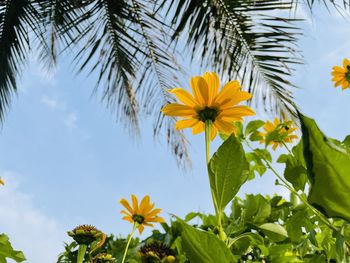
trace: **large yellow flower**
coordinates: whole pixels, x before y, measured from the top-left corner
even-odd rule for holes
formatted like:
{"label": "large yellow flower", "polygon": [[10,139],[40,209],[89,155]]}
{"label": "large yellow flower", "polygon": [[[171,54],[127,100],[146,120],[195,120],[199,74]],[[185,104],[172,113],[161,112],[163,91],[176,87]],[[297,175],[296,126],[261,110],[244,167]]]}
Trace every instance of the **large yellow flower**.
{"label": "large yellow flower", "polygon": [[260,143],[265,143],[266,141],[266,137],[273,132],[277,132],[279,136],[279,138],[275,140],[270,141],[269,144],[272,145],[273,151],[274,149],[275,151],[278,146],[283,147],[284,143],[290,143],[294,141],[292,140],[298,139],[298,135],[292,134],[298,129],[294,127],[293,127],[291,121],[284,121],[282,124],[278,118],[275,118],[273,122],[268,121],[264,124],[263,128],[266,132],[260,132],[260,136],[264,137],[260,140]]}
{"label": "large yellow flower", "polygon": [[5,183],[1,177],[0,180],[0,185],[5,185]]}
{"label": "large yellow flower", "polygon": [[209,121],[214,125],[211,125],[211,139],[213,140],[219,131],[224,134],[229,135],[237,130],[233,122],[242,122],[244,116],[250,116],[256,114],[249,106],[236,105],[241,102],[249,99],[253,96],[246,91],[241,91],[241,87],[238,81],[231,81],[224,85],[219,92],[220,83],[219,78],[215,72],[207,72],[202,76],[198,76],[191,78],[190,84],[193,95],[181,88],[174,88],[168,92],[173,93],[182,104],[174,103],[169,104],[163,107],[162,112],[166,115],[184,118],[177,121],[175,128],[177,129],[192,128],[192,133],[197,134],[205,130],[205,122]]}
{"label": "large yellow flower", "polygon": [[347,88],[349,88],[350,90],[350,62],[348,59],[344,59],[343,62],[343,67],[337,66],[333,67],[333,71],[332,72],[334,84],[335,87],[340,86],[341,86],[343,90]]}
{"label": "large yellow flower", "polygon": [[154,209],[154,202],[153,205],[150,201],[150,198],[147,194],[141,201],[140,205],[138,205],[138,200],[135,195],[131,195],[132,203],[132,207],[127,200],[123,198],[119,202],[127,209],[120,212],[126,215],[122,219],[130,222],[131,223],[136,224],[140,234],[144,231],[144,226],[148,226],[152,227],[155,226],[151,223],[159,223],[164,222],[164,218],[156,216],[161,212],[161,209]]}

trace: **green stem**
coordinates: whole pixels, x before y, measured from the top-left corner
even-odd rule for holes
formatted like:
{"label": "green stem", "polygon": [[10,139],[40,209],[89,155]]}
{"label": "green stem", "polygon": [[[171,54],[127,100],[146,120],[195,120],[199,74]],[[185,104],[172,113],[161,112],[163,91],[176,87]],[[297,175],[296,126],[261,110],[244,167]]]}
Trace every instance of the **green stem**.
{"label": "green stem", "polygon": [[206,121],[205,124],[205,141],[206,155],[206,159],[207,165],[209,165],[210,157],[210,146],[211,128],[212,122],[210,121]]}
{"label": "green stem", "polygon": [[[205,123],[205,138],[206,158],[207,167],[208,175],[210,181],[209,165],[210,159],[210,149],[211,135],[211,131],[212,121],[208,120]],[[218,210],[216,199],[214,194],[213,193],[212,188],[211,191],[212,199],[213,201],[216,214],[217,222],[219,230],[219,236],[221,240],[225,241],[226,239],[226,235],[224,232],[222,225],[222,212]]]}
{"label": "green stem", "polygon": [[289,153],[293,156],[294,156],[294,155],[290,149],[289,148],[283,140],[282,143]]}
{"label": "green stem", "polygon": [[83,263],[84,257],[87,249],[87,245],[82,244],[80,245],[79,246],[77,258],[77,263]]}
{"label": "green stem", "polygon": [[124,253],[122,261],[122,263],[126,262],[125,261],[129,246],[133,236],[137,227],[137,223],[134,223],[134,224],[131,234],[130,233],[129,237]]}

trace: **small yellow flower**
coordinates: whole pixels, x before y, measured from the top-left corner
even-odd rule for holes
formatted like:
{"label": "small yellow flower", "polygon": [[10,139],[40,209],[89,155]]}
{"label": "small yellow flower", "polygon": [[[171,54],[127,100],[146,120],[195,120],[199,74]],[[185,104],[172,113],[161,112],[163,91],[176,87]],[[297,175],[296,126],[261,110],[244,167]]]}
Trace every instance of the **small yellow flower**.
{"label": "small yellow flower", "polygon": [[236,132],[236,128],[233,122],[242,122],[244,116],[250,116],[256,114],[250,107],[237,104],[243,101],[248,100],[253,96],[249,93],[241,90],[241,87],[238,81],[231,81],[224,85],[219,92],[220,83],[219,78],[215,72],[207,72],[202,76],[196,76],[190,79],[190,84],[192,89],[193,95],[181,88],[174,88],[168,92],[173,93],[182,104],[176,103],[172,103],[165,106],[161,110],[164,115],[184,118],[177,121],[175,128],[177,129],[192,128],[192,133],[197,134],[205,130],[205,121],[212,121],[211,134],[212,141],[216,136],[218,131],[224,134],[229,135]]}
{"label": "small yellow flower", "polygon": [[294,139],[298,139],[298,135],[292,134],[298,129],[294,127],[293,127],[291,121],[284,121],[282,124],[278,118],[275,118],[273,122],[268,121],[264,124],[263,128],[266,132],[260,132],[260,136],[264,137],[260,140],[260,143],[264,143],[266,142],[266,138],[269,134],[273,132],[278,131],[278,134],[282,136],[277,140],[273,140],[268,144],[272,145],[273,151],[274,149],[275,151],[278,146],[282,147],[284,142],[285,143],[289,143],[293,142]]}
{"label": "small yellow flower", "polygon": [[127,209],[120,212],[126,215],[122,219],[130,222],[136,224],[140,234],[144,231],[144,226],[148,226],[152,227],[155,226],[151,223],[160,223],[164,222],[164,218],[156,216],[161,212],[161,209],[154,209],[154,202],[153,205],[150,201],[150,198],[147,194],[141,201],[140,205],[138,205],[138,200],[135,195],[131,195],[132,203],[132,207],[127,200],[123,198],[119,202]]}
{"label": "small yellow flower", "polygon": [[1,177],[0,179],[0,183],[1,185],[5,185],[5,183]]}
{"label": "small yellow flower", "polygon": [[348,59],[344,59],[343,62],[343,67],[337,66],[333,67],[333,69],[332,73],[333,77],[332,81],[334,81],[334,87],[341,86],[343,90],[347,88],[349,88],[350,90],[350,62]]}

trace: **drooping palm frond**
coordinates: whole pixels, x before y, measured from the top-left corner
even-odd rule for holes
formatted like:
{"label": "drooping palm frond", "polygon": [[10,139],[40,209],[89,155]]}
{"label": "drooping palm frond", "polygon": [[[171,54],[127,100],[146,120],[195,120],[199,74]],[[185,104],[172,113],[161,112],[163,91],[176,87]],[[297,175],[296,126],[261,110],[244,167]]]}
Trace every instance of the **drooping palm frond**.
{"label": "drooping palm frond", "polygon": [[345,11],[346,12],[349,12],[350,10],[350,1],[348,0],[294,0],[294,1],[296,5],[301,4],[306,4],[312,11],[316,3],[317,4],[321,4],[325,6],[330,12],[333,12],[330,7],[334,7],[336,11],[337,12],[342,15],[346,15]]}
{"label": "drooping palm frond", "polygon": [[38,3],[30,0],[7,0],[3,1],[0,1],[0,122],[3,122],[5,113],[11,101],[12,96],[17,92],[16,78],[21,72],[28,56],[30,45],[30,34],[40,35],[38,31],[40,27],[38,23],[40,20],[39,14],[37,10],[38,6]]}
{"label": "drooping palm frond", "polygon": [[157,7],[154,1],[146,1],[132,0],[135,22],[135,29],[141,34],[140,49],[143,51],[139,54],[142,61],[139,74],[137,78],[139,90],[143,89],[142,95],[142,99],[145,103],[145,110],[152,115],[156,117],[154,128],[154,135],[156,136],[165,131],[166,138],[179,165],[183,167],[187,164],[191,164],[187,148],[187,142],[182,131],[174,130],[175,119],[166,118],[161,114],[160,109],[171,100],[167,91],[168,90],[178,85],[180,81],[178,77],[183,74],[181,67],[177,63],[173,53],[169,52],[170,34],[172,30],[165,22],[163,17],[157,15],[154,11]]}
{"label": "drooping palm frond", "polygon": [[294,24],[300,20],[290,18],[289,11],[293,9],[293,2],[286,0],[208,0],[204,1],[194,0],[179,0],[170,7],[168,15],[173,15],[172,22],[176,25],[175,40],[182,36],[187,37],[187,43],[191,48],[193,57],[199,54],[205,66],[211,66],[221,73],[224,77],[240,79],[243,83],[243,88],[253,93],[255,102],[259,105],[263,105],[265,109],[273,112],[295,114],[293,103],[292,90],[294,86],[289,80],[294,64],[302,62],[297,49],[297,40],[302,31]]}

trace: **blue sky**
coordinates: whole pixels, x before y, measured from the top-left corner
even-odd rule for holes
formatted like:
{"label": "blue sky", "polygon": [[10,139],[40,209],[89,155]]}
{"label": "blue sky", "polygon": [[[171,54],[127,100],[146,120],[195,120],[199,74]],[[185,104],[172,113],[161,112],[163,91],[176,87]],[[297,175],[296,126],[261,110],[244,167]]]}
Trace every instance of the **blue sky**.
{"label": "blue sky", "polygon": [[[107,233],[126,235],[132,226],[120,219],[118,200],[133,193],[140,197],[149,193],[156,205],[164,210],[163,215],[168,218],[169,212],[182,216],[191,211],[211,212],[212,208],[207,177],[205,169],[204,140],[203,135],[193,137],[187,132],[191,145],[191,154],[193,162],[193,170],[185,172],[178,169],[164,142],[155,143],[152,137],[151,120],[142,121],[142,138],[137,142],[133,141],[121,124],[116,122],[114,115],[101,104],[98,97],[90,97],[94,83],[82,76],[76,77],[67,59],[62,59],[54,74],[49,75],[43,72],[33,60],[19,83],[20,89],[13,102],[0,135],[0,176],[6,180],[7,185],[0,189],[0,232],[8,233],[14,246],[24,251],[29,262],[41,263],[54,262],[58,253],[63,250],[63,241],[69,241],[64,232],[79,224],[87,223],[94,225]],[[349,57],[350,35],[349,23],[333,11],[331,15],[323,7],[304,23],[305,34],[300,41],[300,48],[305,56],[306,64],[298,68],[293,79],[300,88],[295,94],[297,103],[306,114],[316,119],[322,129],[329,136],[341,139],[350,133],[349,110],[350,90],[333,89],[330,73],[332,66],[340,64],[344,57]],[[240,195],[247,193],[256,193],[271,194],[275,192],[286,195],[285,191],[274,186],[274,176],[267,175],[262,178],[249,183],[242,188]],[[201,69],[193,69],[198,73]],[[220,142],[217,138],[216,145]]]}

